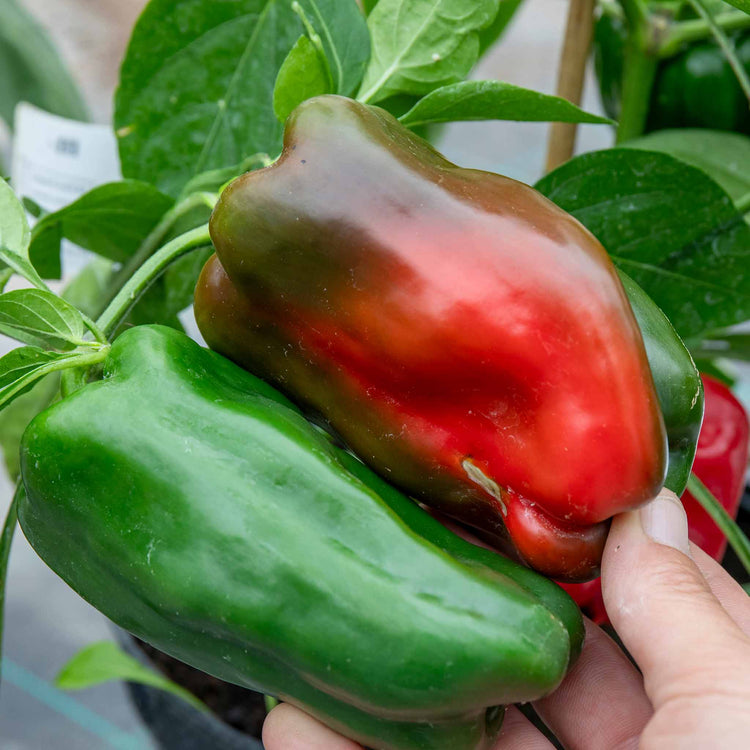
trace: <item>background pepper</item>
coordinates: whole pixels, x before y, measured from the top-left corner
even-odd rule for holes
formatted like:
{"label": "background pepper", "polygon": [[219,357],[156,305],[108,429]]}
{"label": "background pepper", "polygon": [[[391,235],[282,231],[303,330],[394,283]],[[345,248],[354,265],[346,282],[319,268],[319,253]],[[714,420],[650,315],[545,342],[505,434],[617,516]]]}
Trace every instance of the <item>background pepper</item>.
{"label": "background pepper", "polygon": [[219,259],[208,262],[196,288],[195,317],[209,345],[282,388],[312,412],[322,415],[357,453],[387,479],[428,504],[479,529],[497,544],[507,544],[525,563],[556,578],[584,579],[596,574],[610,516],[651,498],[664,481],[665,430],[639,330],[612,263],[598,241],[578,222],[528,186],[500,176],[454,166],[383,110],[331,95],[306,101],[287,120],[283,154],[273,166],[241,177],[224,190],[211,219],[211,233]]}
{"label": "background pepper", "polygon": [[[694,472],[732,517],[736,517],[742,495],[748,456],[748,418],[743,406],[725,385],[706,375],[701,375],[705,391],[705,414],[693,467]],[[689,491],[682,493],[682,501],[688,516],[690,540],[719,562],[726,551],[727,540],[723,533]],[[576,601],[588,617],[598,624],[607,623],[609,619],[606,613],[602,596],[600,578],[585,583],[562,586]],[[666,485],[678,493],[682,492],[667,480]]]}
{"label": "background pepper", "polygon": [[[676,55],[660,61],[651,93],[648,116],[644,133],[659,129],[699,127],[746,133],[750,134],[750,110],[745,96],[731,68],[717,43],[710,38],[690,43]],[[608,116],[619,120],[622,91],[623,63],[627,26],[616,6],[606,5],[595,25],[594,42],[595,67],[603,105]],[[738,58],[750,74],[750,30],[730,34]]]}
{"label": "background pepper", "polygon": [[[705,416],[701,431],[693,470],[696,474],[732,517],[736,517],[743,491],[748,459],[748,417],[742,405],[727,386],[706,375],[702,375],[705,392]],[[721,560],[726,550],[727,541],[725,536],[690,492],[686,491],[682,498],[688,517],[691,540],[716,560]]]}
{"label": "background pepper", "polygon": [[19,520],[28,540],[46,563],[80,594],[119,625],[175,657],[223,679],[268,693],[300,706],[343,733],[379,750],[476,750],[490,746],[503,714],[496,704],[534,699],[555,688],[580,649],[584,633],[579,611],[556,585],[500,556],[463,541],[333,443],[272,388],[173,329],[139,325],[118,336],[104,365],[104,380],[86,386],[34,418],[24,436],[20,455],[26,495],[19,507]]}

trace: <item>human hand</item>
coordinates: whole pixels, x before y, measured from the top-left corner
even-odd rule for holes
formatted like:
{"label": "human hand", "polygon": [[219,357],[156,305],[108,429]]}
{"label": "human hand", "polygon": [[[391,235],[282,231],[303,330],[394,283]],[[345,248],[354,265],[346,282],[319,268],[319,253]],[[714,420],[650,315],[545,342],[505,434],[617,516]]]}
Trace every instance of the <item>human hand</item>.
{"label": "human hand", "polygon": [[[556,692],[534,703],[535,709],[567,749],[586,750],[642,748],[661,750],[701,748],[746,749],[750,735],[750,596],[712,559],[688,541],[686,517],[677,497],[666,489],[646,507],[615,517],[605,550],[602,568],[603,597],[611,622],[641,670],[642,676],[618,647],[601,629],[587,622],[587,639],[581,656]],[[362,750],[358,744],[339,735],[295,707],[281,703],[266,719],[262,736],[266,750]],[[553,745],[514,707],[510,707],[494,749],[548,750]]]}

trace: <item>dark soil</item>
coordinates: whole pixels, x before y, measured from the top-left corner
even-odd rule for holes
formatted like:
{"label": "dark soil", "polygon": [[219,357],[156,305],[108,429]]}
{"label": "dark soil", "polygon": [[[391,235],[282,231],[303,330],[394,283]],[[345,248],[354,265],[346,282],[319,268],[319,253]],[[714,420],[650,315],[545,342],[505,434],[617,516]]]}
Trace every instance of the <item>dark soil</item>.
{"label": "dark soil", "polygon": [[187,665],[136,639],[136,643],[148,656],[157,668],[173,681],[183,686],[208,706],[215,715],[234,728],[256,738],[260,738],[262,725],[266,714],[264,698],[262,694],[223,681]]}

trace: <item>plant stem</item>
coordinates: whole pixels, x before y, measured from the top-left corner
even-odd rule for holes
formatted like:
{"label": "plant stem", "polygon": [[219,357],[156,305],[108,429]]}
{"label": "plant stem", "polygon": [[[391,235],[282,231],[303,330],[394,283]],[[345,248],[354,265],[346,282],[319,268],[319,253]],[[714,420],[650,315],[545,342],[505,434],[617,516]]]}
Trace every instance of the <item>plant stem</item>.
{"label": "plant stem", "polygon": [[[593,30],[594,0],[570,0],[565,33],[558,74],[557,95],[576,105],[580,106],[586,66]],[[571,158],[574,150],[578,124],[557,122],[551,124],[546,165],[546,170],[550,171]]]}
{"label": "plant stem", "polygon": [[176,237],[150,256],[135,272],[119,291],[98,320],[97,324],[107,338],[111,338],[119,324],[140,297],[160,274],[172,263],[192,250],[212,245],[207,224]]}
{"label": "plant stem", "polygon": [[645,128],[653,85],[658,63],[653,46],[653,28],[648,9],[642,0],[621,0],[628,26],[628,35],[625,47],[621,109],[616,141],[618,143],[634,138],[642,134]]}
{"label": "plant stem", "polygon": [[5,593],[9,558],[12,541],[17,523],[17,506],[23,490],[23,484],[19,481],[6,516],[0,539],[0,678],[1,680],[2,651]]}
{"label": "plant stem", "polygon": [[103,344],[107,343],[107,340],[103,333],[92,319],[86,314],[79,310],[79,312],[87,329],[93,334],[96,341]]}
{"label": "plant stem", "polygon": [[272,696],[268,695],[264,695],[264,701],[267,714],[268,713],[279,704],[278,700]]}
{"label": "plant stem", "polygon": [[695,474],[691,473],[688,481],[687,488],[725,535],[730,545],[748,573],[750,573],[750,541],[718,501]]}
{"label": "plant stem", "polygon": [[112,282],[112,292],[103,305],[102,310],[108,306],[122,287],[155,251],[178,220],[193,210],[203,205],[213,208],[217,199],[216,194],[205,192],[198,192],[190,195],[167,211],[156,226],[143,241],[135,253],[115,276]]}
{"label": "plant stem", "polygon": [[737,55],[733,45],[729,40],[723,30],[717,26],[715,20],[701,0],[689,0],[689,2],[709,27],[715,39],[721,48],[728,63],[732,69],[749,103],[750,103],[750,79]]}
{"label": "plant stem", "polygon": [[[700,18],[672,23],[666,36],[659,47],[658,54],[659,58],[667,58],[675,55],[688,43],[705,39],[713,34],[711,28],[704,18]],[[713,18],[714,24],[725,32],[750,28],[750,15],[738,10],[718,14]]]}

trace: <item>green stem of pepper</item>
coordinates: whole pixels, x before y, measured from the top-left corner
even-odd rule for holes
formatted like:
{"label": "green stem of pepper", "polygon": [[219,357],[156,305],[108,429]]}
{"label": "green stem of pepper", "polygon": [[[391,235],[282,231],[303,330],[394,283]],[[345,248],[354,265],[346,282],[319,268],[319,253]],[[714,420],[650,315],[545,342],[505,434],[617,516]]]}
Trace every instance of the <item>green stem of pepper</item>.
{"label": "green stem of pepper", "polygon": [[207,224],[176,237],[150,256],[127,281],[107,307],[96,323],[107,338],[111,338],[120,323],[140,297],[160,274],[172,263],[187,253],[199,248],[212,245]]}
{"label": "green stem of pepper", "polygon": [[4,608],[7,573],[10,552],[12,541],[17,523],[17,507],[20,496],[23,491],[23,484],[19,481],[8,511],[3,527],[0,539],[0,679],[1,677]]}
{"label": "green stem of pepper", "polygon": [[621,109],[616,139],[617,144],[637,137],[644,132],[652,89],[658,65],[658,59],[654,52],[652,21],[645,3],[641,0],[621,0],[628,26],[628,37],[625,46]]}
{"label": "green stem of pepper", "polygon": [[153,230],[148,234],[132,257],[125,264],[112,281],[112,292],[102,307],[102,311],[110,304],[119,291],[143,264],[157,249],[178,220],[193,210],[203,205],[213,208],[218,198],[217,194],[205,192],[197,192],[190,195],[167,211]]}
{"label": "green stem of pepper", "polygon": [[264,695],[264,701],[267,714],[268,713],[279,704],[279,701],[274,697],[270,695]]}
{"label": "green stem of pepper", "polygon": [[716,23],[714,18],[701,0],[688,0],[694,9],[702,18],[709,27],[714,38],[721,48],[725,58],[732,69],[749,103],[750,103],[750,79],[737,55],[733,45],[724,32]]}
{"label": "green stem of pepper", "polygon": [[[705,39],[712,35],[712,29],[704,18],[700,18],[672,23],[667,34],[659,47],[658,54],[659,58],[670,58],[682,50],[689,43]],[[726,32],[750,28],[750,15],[740,11],[730,11],[718,14],[712,19],[716,26]]]}
{"label": "green stem of pepper", "polygon": [[687,489],[697,500],[725,535],[730,545],[748,573],[750,573],[750,541],[718,501],[695,474],[691,473],[688,480]]}

